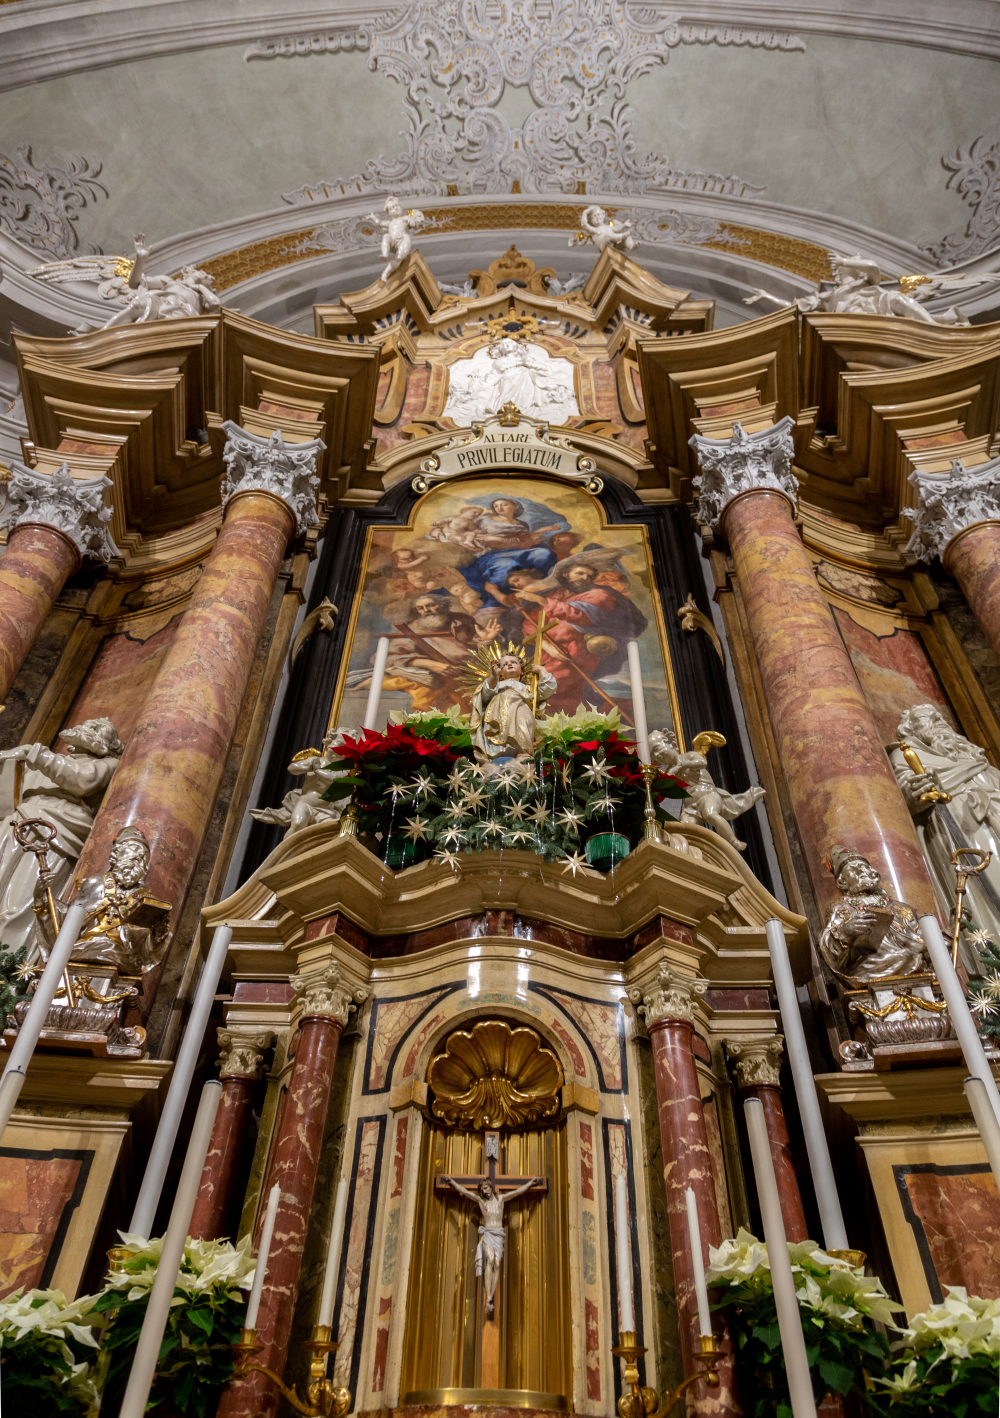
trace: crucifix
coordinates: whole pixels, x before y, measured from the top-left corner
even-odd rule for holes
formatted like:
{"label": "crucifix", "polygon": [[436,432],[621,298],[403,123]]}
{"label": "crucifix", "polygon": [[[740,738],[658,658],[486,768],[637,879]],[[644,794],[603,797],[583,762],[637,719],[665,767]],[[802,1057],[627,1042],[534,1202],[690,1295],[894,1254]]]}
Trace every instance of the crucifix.
{"label": "crucifix", "polygon": [[479,1206],[482,1218],[476,1255],[476,1275],[482,1277],[484,1290],[484,1314],[482,1338],[480,1385],[484,1389],[499,1388],[499,1329],[495,1313],[494,1297],[505,1247],[504,1209],[505,1203],[524,1194],[547,1195],[548,1183],[545,1177],[527,1177],[498,1174],[497,1169],[500,1157],[500,1131],[486,1129],[484,1133],[484,1153],[487,1169],[483,1175],[443,1175],[436,1178],[435,1187],[443,1191],[454,1190]]}

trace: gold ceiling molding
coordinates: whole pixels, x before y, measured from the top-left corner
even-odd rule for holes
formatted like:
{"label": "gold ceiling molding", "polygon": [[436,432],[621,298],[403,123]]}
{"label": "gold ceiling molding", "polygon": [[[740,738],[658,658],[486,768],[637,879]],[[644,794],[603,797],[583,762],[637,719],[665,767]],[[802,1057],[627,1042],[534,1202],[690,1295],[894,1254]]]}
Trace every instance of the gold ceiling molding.
{"label": "gold ceiling molding", "polygon": [[490,1019],[477,1021],[470,1031],[456,1030],[447,1037],[442,1050],[431,1059],[426,1077],[433,1094],[432,1115],[457,1128],[513,1130],[533,1126],[558,1114],[563,1075],[559,1061],[534,1030],[524,1026],[513,1028],[504,1020]]}
{"label": "gold ceiling molding", "polygon": [[[554,203],[491,203],[458,207],[425,208],[425,215],[438,232],[497,231],[533,229],[576,231],[579,227],[583,206]],[[737,254],[815,281],[828,278],[829,271],[826,248],[804,240],[746,226],[722,223],[720,236],[697,243],[701,246]],[[215,278],[216,288],[220,292],[281,267],[322,256],[324,248],[302,249],[322,227],[316,226],[253,243],[198,263]],[[362,232],[375,231],[362,226]]]}

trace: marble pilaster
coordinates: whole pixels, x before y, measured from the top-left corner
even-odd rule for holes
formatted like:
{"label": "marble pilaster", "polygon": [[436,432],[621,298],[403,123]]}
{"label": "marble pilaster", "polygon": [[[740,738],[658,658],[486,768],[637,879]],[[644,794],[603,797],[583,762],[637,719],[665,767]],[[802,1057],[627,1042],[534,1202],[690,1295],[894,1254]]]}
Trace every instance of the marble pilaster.
{"label": "marble pilaster", "polygon": [[757,1096],[763,1107],[787,1239],[796,1243],[810,1238],[792,1157],[780,1086],[780,1066],[784,1040],[781,1035],[759,1040],[738,1039],[727,1043],[727,1050],[735,1065],[736,1079],[741,1099]]}
{"label": "marble pilaster", "polygon": [[[702,1234],[707,1246],[718,1246],[722,1239],[709,1142],[693,1048],[695,1000],[707,989],[706,982],[685,976],[663,962],[655,978],[645,987],[629,991],[632,1001],[644,1015],[652,1050],[680,1343],[685,1378],[701,1370],[695,1359],[698,1320],[686,1209],[686,1190],[691,1187],[697,1199]],[[716,1335],[721,1337],[724,1354],[719,1366],[720,1385],[716,1389],[694,1384],[693,1410],[700,1415],[742,1413],[736,1390],[728,1332],[721,1317],[716,1317]]]}
{"label": "marble pilaster", "polygon": [[0,703],[5,697],[40,628],[67,579],[78,570],[85,556],[106,562],[119,553],[106,527],[112,515],[106,496],[112,482],[106,477],[73,479],[66,463],[50,475],[14,463],[4,489],[6,500],[0,514],[0,525],[8,528],[7,548],[0,562]]}
{"label": "marble pilaster", "polygon": [[[260,1195],[265,1199],[276,1183],[281,1188],[271,1251],[258,1319],[257,1340],[264,1347],[254,1361],[281,1374],[285,1369],[308,1227],[313,1203],[337,1050],[349,1014],[368,994],[345,985],[336,964],[290,979],[301,1008],[298,1030],[291,1047],[294,1061],[281,1115],[277,1123],[267,1175]],[[274,1418],[279,1396],[273,1384],[257,1371],[231,1383],[224,1393],[218,1410],[219,1418]],[[263,1214],[262,1207],[255,1235],[256,1251]]]}
{"label": "marble pilaster", "polygon": [[919,498],[918,507],[910,514],[915,528],[906,550],[924,561],[939,556],[946,571],[956,579],[996,654],[1000,657],[1000,457],[968,469],[960,459],[953,461],[950,472],[945,475],[913,471],[909,479]]}
{"label": "marble pilaster", "polygon": [[98,813],[78,868],[80,877],[103,870],[115,835],[125,825],[141,826],[153,848],[147,887],[152,893],[172,903],[176,920],[195,868],[245,696],[251,667],[288,540],[317,513],[306,508],[304,487],[311,487],[320,441],[286,447],[277,433],[269,440],[249,435],[229,424],[223,499],[226,508],[223,526],[141,712],[105,802]]}
{"label": "marble pilaster", "polygon": [[223,1051],[220,1061],[221,1099],[190,1226],[190,1236],[202,1239],[219,1239],[233,1198],[248,1127],[253,1086],[259,1075],[262,1059],[273,1038],[272,1030],[241,1030],[219,1029],[218,1038]]}
{"label": "marble pilaster", "polygon": [[869,706],[793,520],[796,481],[791,471],[792,442],[787,421],[749,436],[736,424],[731,441],[691,438],[701,466],[699,517],[718,527],[729,544],[744,602],[780,760],[811,880],[821,910],[837,896],[836,885],[824,861],[834,845],[840,842],[873,859],[889,883],[890,893],[922,913],[935,911],[935,898],[909,811],[895,779]]}

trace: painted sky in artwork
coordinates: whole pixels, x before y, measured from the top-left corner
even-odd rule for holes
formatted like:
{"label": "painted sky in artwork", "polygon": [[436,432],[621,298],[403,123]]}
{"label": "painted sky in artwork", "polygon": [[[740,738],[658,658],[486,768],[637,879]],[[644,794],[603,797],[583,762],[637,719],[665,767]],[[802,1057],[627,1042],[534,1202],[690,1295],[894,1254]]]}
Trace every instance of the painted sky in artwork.
{"label": "painted sky in artwork", "polygon": [[559,623],[546,637],[542,659],[558,684],[547,709],[571,712],[581,703],[604,711],[617,707],[629,724],[633,717],[626,648],[629,639],[638,639],[649,728],[671,724],[664,657],[650,585],[650,569],[642,527],[602,527],[599,506],[586,492],[541,478],[483,478],[442,485],[421,500],[410,528],[374,529],[356,611],[347,673],[342,677],[338,724],[355,728],[363,718],[378,637],[388,635],[391,646],[376,727],[383,726],[391,709],[470,708],[462,672],[481,642],[525,643],[531,656],[538,612]]}

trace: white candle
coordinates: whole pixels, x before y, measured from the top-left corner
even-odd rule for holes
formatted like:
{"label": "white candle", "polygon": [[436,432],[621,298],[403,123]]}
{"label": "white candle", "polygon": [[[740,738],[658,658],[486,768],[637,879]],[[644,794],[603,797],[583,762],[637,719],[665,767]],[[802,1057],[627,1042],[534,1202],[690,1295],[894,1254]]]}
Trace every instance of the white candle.
{"label": "white candle", "polygon": [[188,1235],[188,1230],[200,1184],[221,1095],[221,1082],[213,1079],[204,1085],[189,1143],[143,1324],[136,1348],[119,1418],[144,1418],[165,1328]]}
{"label": "white candle", "polygon": [[632,1259],[628,1212],[627,1183],[625,1175],[618,1175],[615,1184],[615,1226],[618,1284],[620,1308],[620,1334],[626,1332],[635,1333],[635,1324],[632,1297]]}
{"label": "white candle", "polygon": [[794,1083],[826,1248],[842,1250],[849,1247],[825,1130],[782,925],[779,919],[772,917],[766,923],[765,929],[785,1043]]}
{"label": "white candle", "polygon": [[699,1321],[699,1331],[702,1336],[710,1336],[712,1332],[711,1314],[705,1276],[700,1225],[696,1196],[692,1188],[688,1187],[686,1191],[686,1202],[695,1294],[697,1302]]}
{"label": "white candle", "polygon": [[630,639],[627,643],[627,650],[636,745],[639,758],[644,763],[650,763],[650,755],[641,668],[638,642]]}
{"label": "white candle", "polygon": [[779,1196],[762,1102],[756,1098],[748,1098],[744,1105],[751,1152],[779,1326],[782,1351],[794,1418],[816,1418],[816,1408],[800,1314],[788,1252]]}
{"label": "white candle", "polygon": [[946,1003],[953,1028],[961,1046],[967,1068],[973,1077],[980,1079],[996,1117],[1000,1120],[1000,1096],[977,1029],[966,1000],[965,993],[952,964],[950,947],[945,942],[937,920],[933,915],[922,915],[918,923],[936,976]]}
{"label": "white candle", "polygon": [[49,1008],[60,986],[86,915],[85,907],[73,904],[69,907],[55,941],[23,1022],[12,1045],[3,1074],[4,1087],[0,1091],[0,1138],[5,1129],[24,1083],[28,1065],[46,1021]]}
{"label": "white candle", "polygon": [[230,925],[216,927],[210,949],[201,973],[184,1035],[178,1052],[165,1102],[129,1227],[132,1233],[149,1239],[167,1170],[203,1042],[209,1016],[225,962],[232,933]]}
{"label": "white candle", "polygon": [[986,1089],[981,1079],[969,1077],[964,1081],[964,1089],[973,1112],[979,1133],[998,1187],[1000,1187],[1000,1126],[990,1104]]}
{"label": "white candle", "polygon": [[389,647],[389,638],[380,636],[377,645],[367,703],[362,727],[374,730],[381,696]]}
{"label": "white candle", "polygon": [[273,1234],[277,1209],[280,1198],[280,1185],[276,1182],[270,1192],[259,1244],[253,1284],[251,1290],[244,1326],[248,1329],[255,1329]]}
{"label": "white candle", "polygon": [[348,1179],[342,1178],[338,1185],[329,1241],[323,1287],[317,1321],[320,1326],[332,1326],[334,1306],[345,1222],[349,1188]]}

